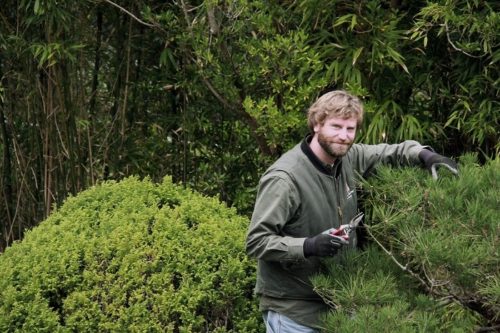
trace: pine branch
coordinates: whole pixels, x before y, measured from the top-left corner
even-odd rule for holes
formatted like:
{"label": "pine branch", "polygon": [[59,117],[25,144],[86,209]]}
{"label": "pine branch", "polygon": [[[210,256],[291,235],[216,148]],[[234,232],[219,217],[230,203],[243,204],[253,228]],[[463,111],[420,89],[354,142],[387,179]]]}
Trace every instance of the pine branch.
{"label": "pine branch", "polygon": [[496,332],[500,331],[500,324],[496,325],[488,327],[482,327],[475,331],[476,333],[485,332]]}
{"label": "pine branch", "polygon": [[370,236],[377,244],[391,259],[395,264],[405,272],[409,273],[410,275],[416,279],[431,293],[433,285],[429,286],[427,282],[420,277],[419,275],[408,268],[408,264],[404,265],[400,263],[392,253],[392,252],[387,249],[373,234],[370,229],[371,229],[371,227],[367,225],[365,225],[367,231]]}

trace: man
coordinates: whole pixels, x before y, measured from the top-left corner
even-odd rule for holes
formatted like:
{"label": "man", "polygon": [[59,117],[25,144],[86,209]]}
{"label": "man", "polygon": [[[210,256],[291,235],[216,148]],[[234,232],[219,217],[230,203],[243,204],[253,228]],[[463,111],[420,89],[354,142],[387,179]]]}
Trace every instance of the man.
{"label": "man", "polygon": [[265,172],[260,181],[252,219],[247,236],[246,247],[248,255],[258,259],[257,281],[255,290],[260,299],[260,306],[268,332],[279,333],[319,332],[321,327],[320,316],[328,307],[313,290],[309,277],[321,271],[321,258],[333,256],[342,248],[354,248],[356,243],[355,233],[350,234],[349,241],[322,232],[347,223],[358,213],[356,188],[356,178],[366,176],[379,164],[388,164],[396,166],[411,165],[424,165],[436,175],[436,166],[447,166],[453,173],[458,174],[456,163],[448,158],[437,154],[415,141],[408,141],[392,145],[384,144],[372,145],[354,144],[356,132],[363,119],[363,107],[359,99],[343,91],[332,91],[321,96],[308,110],[308,125],[312,134],[281,157]]}

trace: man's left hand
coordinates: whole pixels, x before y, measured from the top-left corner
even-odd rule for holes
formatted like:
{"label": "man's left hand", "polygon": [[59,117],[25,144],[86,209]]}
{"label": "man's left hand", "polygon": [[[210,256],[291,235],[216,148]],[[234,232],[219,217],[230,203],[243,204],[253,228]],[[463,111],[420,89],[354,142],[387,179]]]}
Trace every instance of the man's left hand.
{"label": "man's left hand", "polygon": [[419,155],[420,158],[423,162],[427,170],[431,172],[433,178],[438,179],[437,169],[441,167],[446,167],[449,171],[458,176],[458,165],[456,162],[449,158],[433,152],[429,150],[424,149]]}

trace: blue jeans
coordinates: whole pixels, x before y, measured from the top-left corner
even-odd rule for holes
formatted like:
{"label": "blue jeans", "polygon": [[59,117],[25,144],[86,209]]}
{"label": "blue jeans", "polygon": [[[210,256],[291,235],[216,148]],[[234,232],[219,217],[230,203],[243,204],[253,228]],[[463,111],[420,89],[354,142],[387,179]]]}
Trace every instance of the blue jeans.
{"label": "blue jeans", "polygon": [[299,324],[291,319],[279,313],[270,310],[263,312],[263,316],[266,327],[266,333],[319,333],[319,331],[314,329],[310,327]]}

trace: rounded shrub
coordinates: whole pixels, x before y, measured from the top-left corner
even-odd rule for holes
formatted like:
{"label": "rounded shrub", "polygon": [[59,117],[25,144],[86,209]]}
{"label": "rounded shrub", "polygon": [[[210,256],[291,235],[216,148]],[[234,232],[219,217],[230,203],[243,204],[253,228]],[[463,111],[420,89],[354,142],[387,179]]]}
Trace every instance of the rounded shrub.
{"label": "rounded shrub", "polygon": [[158,184],[132,177],[118,182],[106,182],[70,198],[48,218],[37,227],[27,233],[23,241],[16,243],[0,255],[0,332],[52,332],[261,332],[259,313],[252,296],[255,274],[255,263],[247,258],[243,247],[248,220],[214,198],[207,197],[173,184],[168,177]]}

